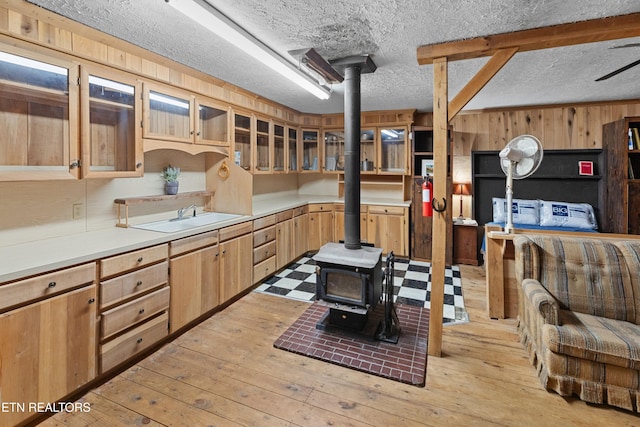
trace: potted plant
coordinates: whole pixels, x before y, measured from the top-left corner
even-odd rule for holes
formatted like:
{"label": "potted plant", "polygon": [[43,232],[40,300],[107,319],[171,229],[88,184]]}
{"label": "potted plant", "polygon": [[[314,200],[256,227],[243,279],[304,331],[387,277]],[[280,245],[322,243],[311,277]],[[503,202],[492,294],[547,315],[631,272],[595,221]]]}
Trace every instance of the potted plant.
{"label": "potted plant", "polygon": [[174,195],[178,193],[179,182],[178,181],[178,177],[180,173],[180,168],[173,167],[170,165],[164,168],[161,175],[165,182],[165,194],[170,195]]}

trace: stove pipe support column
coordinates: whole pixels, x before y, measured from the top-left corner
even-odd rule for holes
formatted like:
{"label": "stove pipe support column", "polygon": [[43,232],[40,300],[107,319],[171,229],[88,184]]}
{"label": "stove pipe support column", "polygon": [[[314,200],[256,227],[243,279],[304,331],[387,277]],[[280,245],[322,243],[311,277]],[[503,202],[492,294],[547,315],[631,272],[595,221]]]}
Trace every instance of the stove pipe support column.
{"label": "stove pipe support column", "polygon": [[345,199],[345,214],[344,218],[345,240],[344,245],[346,249],[361,249],[360,224],[360,147],[361,109],[361,67],[357,65],[345,67],[345,87],[344,108],[345,130],[345,163],[344,167],[345,175],[344,183]]}

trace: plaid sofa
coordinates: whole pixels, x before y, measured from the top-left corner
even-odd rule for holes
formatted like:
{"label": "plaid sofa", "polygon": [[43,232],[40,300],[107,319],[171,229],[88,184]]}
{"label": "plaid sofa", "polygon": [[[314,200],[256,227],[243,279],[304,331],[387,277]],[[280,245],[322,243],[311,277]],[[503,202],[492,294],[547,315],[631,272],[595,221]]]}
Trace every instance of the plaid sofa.
{"label": "plaid sofa", "polygon": [[636,412],[640,412],[640,240],[589,239],[562,235],[516,235],[513,242],[515,250],[519,305],[518,332],[544,387],[563,396],[578,395],[583,401],[599,404],[604,403]]}

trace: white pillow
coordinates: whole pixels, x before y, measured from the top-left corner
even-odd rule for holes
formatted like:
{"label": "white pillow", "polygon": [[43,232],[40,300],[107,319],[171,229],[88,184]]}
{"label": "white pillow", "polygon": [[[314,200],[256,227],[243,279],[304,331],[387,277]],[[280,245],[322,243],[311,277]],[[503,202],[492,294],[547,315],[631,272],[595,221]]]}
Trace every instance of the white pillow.
{"label": "white pillow", "polygon": [[545,226],[568,227],[586,229],[597,229],[597,223],[594,211],[591,205],[586,203],[572,203],[552,201],[540,201],[540,225]]}
{"label": "white pillow", "polygon": [[[513,223],[520,224],[535,225],[539,224],[539,200],[512,199]],[[492,198],[493,208],[493,222],[507,223],[506,199],[502,198]]]}

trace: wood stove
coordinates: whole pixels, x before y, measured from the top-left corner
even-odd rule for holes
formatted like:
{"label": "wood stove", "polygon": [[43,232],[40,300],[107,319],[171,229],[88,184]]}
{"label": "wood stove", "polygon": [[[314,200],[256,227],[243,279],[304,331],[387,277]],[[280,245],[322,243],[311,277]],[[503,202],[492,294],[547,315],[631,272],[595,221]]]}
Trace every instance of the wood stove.
{"label": "wood stove", "polygon": [[346,249],[343,244],[335,243],[326,243],[314,257],[317,266],[316,295],[318,302],[329,307],[328,318],[322,320],[330,325],[353,330],[362,330],[367,322],[369,311],[374,309],[380,300],[382,292],[382,248],[362,247],[358,249]]}

